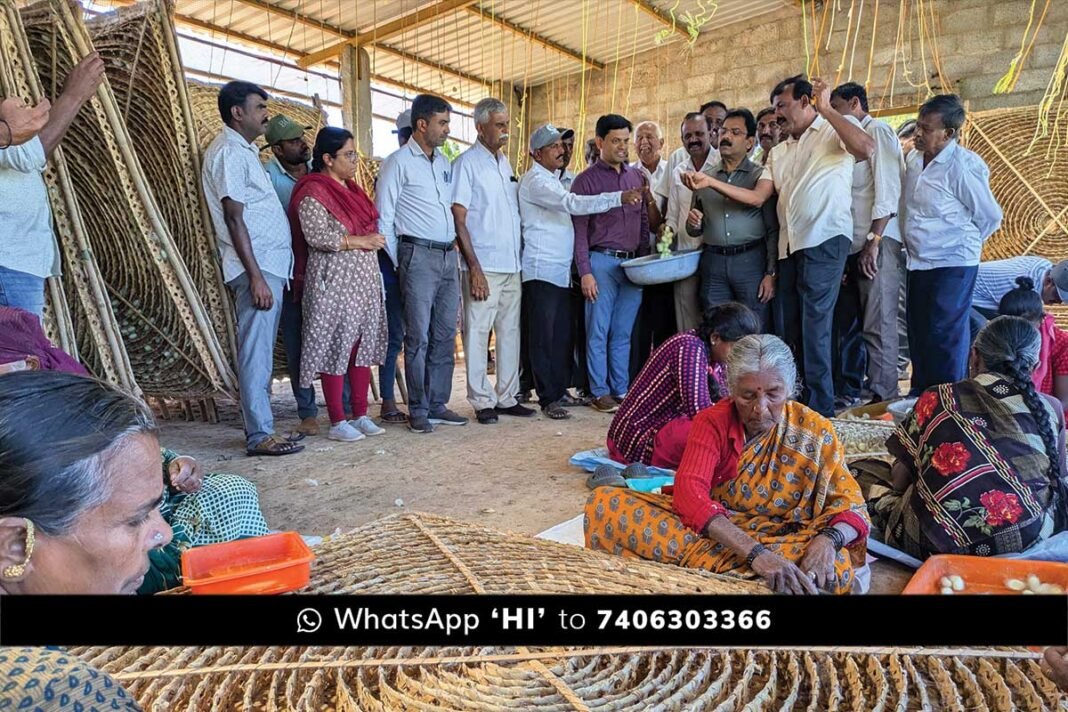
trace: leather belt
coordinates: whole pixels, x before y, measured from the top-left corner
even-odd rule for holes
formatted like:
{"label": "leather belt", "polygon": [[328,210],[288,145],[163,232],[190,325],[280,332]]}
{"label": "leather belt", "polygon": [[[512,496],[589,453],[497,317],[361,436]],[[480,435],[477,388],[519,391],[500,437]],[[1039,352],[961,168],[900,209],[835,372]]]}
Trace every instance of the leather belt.
{"label": "leather belt", "polygon": [[447,243],[438,241],[429,240],[407,235],[399,235],[400,241],[414,245],[437,250],[448,252],[454,249],[456,245],[455,239]]}
{"label": "leather belt", "polygon": [[757,248],[765,244],[765,240],[759,239],[741,245],[731,246],[726,246],[704,245],[703,249],[716,255],[729,256],[733,256],[747,252]]}
{"label": "leather belt", "polygon": [[637,255],[637,251],[622,251],[599,247],[591,247],[590,251],[596,252],[607,255],[607,256],[620,259],[627,260],[635,258]]}

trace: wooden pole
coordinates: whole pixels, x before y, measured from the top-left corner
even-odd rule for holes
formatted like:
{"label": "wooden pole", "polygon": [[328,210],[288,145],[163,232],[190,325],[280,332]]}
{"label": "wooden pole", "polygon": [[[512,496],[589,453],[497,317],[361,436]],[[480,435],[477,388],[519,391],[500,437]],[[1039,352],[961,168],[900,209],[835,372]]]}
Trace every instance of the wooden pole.
{"label": "wooden pole", "polygon": [[371,86],[370,57],[366,50],[361,47],[345,46],[341,53],[341,67],[342,109],[344,125],[354,134],[357,152],[364,156],[373,156],[372,131]]}

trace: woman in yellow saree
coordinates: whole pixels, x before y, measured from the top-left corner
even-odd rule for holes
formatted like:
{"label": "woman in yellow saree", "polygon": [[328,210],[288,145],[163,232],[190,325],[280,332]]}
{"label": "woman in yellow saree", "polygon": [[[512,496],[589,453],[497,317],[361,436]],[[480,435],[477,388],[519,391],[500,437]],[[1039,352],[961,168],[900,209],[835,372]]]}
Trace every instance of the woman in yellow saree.
{"label": "woman in yellow saree", "polygon": [[598,487],[587,502],[584,523],[588,548],[750,578],[761,577],[775,591],[785,593],[849,593],[853,584],[855,567],[863,564],[869,520],[859,486],[846,467],[843,449],[829,420],[790,398],[798,376],[789,348],[774,335],[753,335],[737,341],[726,365],[730,396],[696,417],[675,481],[673,495],[646,494],[618,487]]}

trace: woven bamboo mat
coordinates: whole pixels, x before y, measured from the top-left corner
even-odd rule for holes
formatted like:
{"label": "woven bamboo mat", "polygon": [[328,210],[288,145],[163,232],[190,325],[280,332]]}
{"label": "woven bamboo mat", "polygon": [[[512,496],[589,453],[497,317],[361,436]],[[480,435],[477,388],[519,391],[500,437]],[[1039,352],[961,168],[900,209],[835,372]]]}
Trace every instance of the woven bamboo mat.
{"label": "woven bamboo mat", "polygon": [[[829,649],[591,648],[201,647],[179,648],[72,648],[73,653],[116,677],[149,712],[257,710],[319,712],[334,710],[560,710],[969,710],[1064,709],[1058,691],[1039,673],[1037,655],[1020,649]],[[318,546],[309,593],[759,593],[767,590],[756,584],[655,563],[629,560],[424,514],[404,514],[374,522]]]}
{"label": "woven bamboo mat", "polygon": [[874,710],[1064,710],[1066,701],[1040,671],[1035,654],[1019,650],[845,649],[575,648],[245,648],[76,648],[71,651],[111,674],[133,694],[147,712],[249,710],[319,712],[338,710],[538,710],[542,711],[703,710],[863,711]]}
{"label": "woven bamboo mat", "polygon": [[141,161],[148,184],[206,309],[231,371],[236,350],[235,319],[218,260],[215,236],[201,187],[201,154],[188,96],[170,8],[164,0],[149,0],[89,19],[86,24],[94,46],[105,60],[107,75],[136,153],[151,160]]}
{"label": "woven bamboo mat", "polygon": [[[54,226],[60,250],[63,277],[47,281],[49,304],[46,316],[46,332],[52,341],[82,361],[91,372],[132,392],[137,392],[137,386],[104,283],[86,233],[63,147],[59,146],[52,154],[45,174]],[[45,95],[31,59],[27,40],[18,11],[9,0],[1,0],[0,8],[0,94],[19,97],[34,103]]]}
{"label": "woven bamboo mat", "polygon": [[[237,390],[228,366],[229,359],[218,342],[205,309],[148,185],[122,118],[122,110],[106,82],[73,122],[64,143],[67,165],[89,247],[96,257],[137,382],[147,395],[200,396]],[[92,49],[83,21],[64,0],[50,0],[25,7],[21,12],[32,58],[47,94],[55,97],[74,63]]]}
{"label": "woven bamboo mat", "polygon": [[[984,245],[983,260],[993,260],[1022,255],[1038,255],[1056,262],[1068,258],[1068,144],[1062,141],[1054,142],[1052,136],[1040,139],[1031,146],[1038,121],[1038,106],[1027,106],[970,113],[962,137],[962,143],[983,157],[989,168],[991,189],[1005,213],[1002,228]],[[1068,306],[1050,308],[1061,327],[1068,328]]]}

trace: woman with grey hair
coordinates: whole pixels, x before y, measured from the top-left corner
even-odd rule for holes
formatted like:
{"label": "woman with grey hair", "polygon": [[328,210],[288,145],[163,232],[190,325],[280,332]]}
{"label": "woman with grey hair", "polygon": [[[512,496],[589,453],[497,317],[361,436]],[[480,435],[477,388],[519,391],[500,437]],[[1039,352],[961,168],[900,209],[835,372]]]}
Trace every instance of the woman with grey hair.
{"label": "woman with grey hair", "polygon": [[1022,552],[1066,527],[1064,410],[1056,399],[1037,393],[1030,375],[1040,357],[1041,336],[1026,319],[1004,315],[989,322],[978,335],[970,353],[968,380],[928,388],[917,401],[913,410],[886,443],[895,460],[893,466],[871,460],[854,463],[874,523],[873,537],[918,558],[945,553],[986,556]]}
{"label": "woman with grey hair", "polygon": [[869,523],[860,489],[845,465],[844,452],[830,421],[793,399],[798,374],[790,349],[775,335],[747,335],[735,343],[727,359],[728,398],[697,414],[670,494],[650,494],[610,487],[595,489],[586,506],[585,526],[587,547],[748,578],[761,577],[775,592],[802,594],[850,592],[856,567],[863,564]]}
{"label": "woman with grey hair", "polygon": [[17,372],[0,377],[0,594],[119,594],[148,593],[178,584],[181,550],[190,547],[268,533],[253,484],[237,475],[202,473],[194,459],[161,451],[153,418],[144,403],[99,381],[60,371]]}

